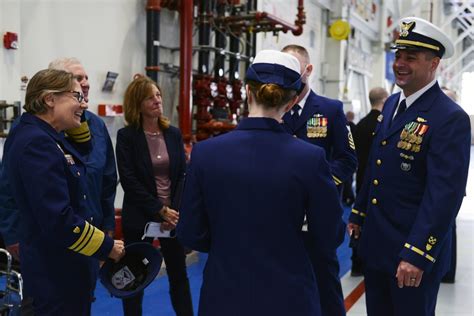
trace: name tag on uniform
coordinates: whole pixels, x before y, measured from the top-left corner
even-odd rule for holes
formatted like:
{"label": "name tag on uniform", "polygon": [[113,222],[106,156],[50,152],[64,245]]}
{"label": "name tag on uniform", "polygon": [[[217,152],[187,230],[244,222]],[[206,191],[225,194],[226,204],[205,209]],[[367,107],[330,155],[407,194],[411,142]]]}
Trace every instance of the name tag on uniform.
{"label": "name tag on uniform", "polygon": [[66,158],[68,166],[69,165],[75,165],[75,162],[73,156],[69,154],[64,154],[65,159]]}

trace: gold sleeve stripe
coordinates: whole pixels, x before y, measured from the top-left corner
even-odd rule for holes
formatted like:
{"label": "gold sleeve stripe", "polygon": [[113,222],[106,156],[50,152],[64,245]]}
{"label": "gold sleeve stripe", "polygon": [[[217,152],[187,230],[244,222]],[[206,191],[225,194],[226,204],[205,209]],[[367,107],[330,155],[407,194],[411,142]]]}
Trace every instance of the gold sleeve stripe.
{"label": "gold sleeve stripe", "polygon": [[77,251],[78,246],[86,239],[90,232],[90,228],[91,226],[86,220],[84,227],[82,231],[82,233],[73,245],[71,245],[68,249],[75,251]]}
{"label": "gold sleeve stripe", "polygon": [[102,231],[94,227],[93,228],[91,237],[83,248],[79,250],[79,253],[84,254],[82,255],[90,256],[94,254],[97,251],[104,241],[105,235]]}
{"label": "gold sleeve stripe", "polygon": [[77,252],[81,252],[89,243],[96,229],[95,228],[93,225],[89,225],[90,227],[90,228],[87,234],[84,239],[73,251]]}
{"label": "gold sleeve stripe", "polygon": [[65,131],[70,135],[77,135],[87,133],[89,133],[89,127],[87,122],[81,122],[81,126],[76,128],[72,128]]}
{"label": "gold sleeve stripe", "polygon": [[81,143],[89,141],[91,139],[91,135],[89,134],[82,136],[70,136],[69,134],[69,136],[74,142]]}
{"label": "gold sleeve stripe", "polygon": [[69,130],[67,132],[68,136],[79,137],[81,137],[86,136],[90,134],[90,131],[89,130],[80,132],[77,132]]}
{"label": "gold sleeve stripe", "polygon": [[420,249],[407,243],[404,244],[405,248],[407,248],[424,257],[433,263],[437,260],[428,254],[424,252]]}
{"label": "gold sleeve stripe", "polygon": [[73,137],[85,137],[89,135],[90,135],[90,131],[87,131],[79,133],[75,133],[67,132],[68,136]]}
{"label": "gold sleeve stripe", "polygon": [[93,225],[90,225],[91,229],[90,228],[90,233],[88,234],[86,239],[74,250],[77,252],[82,253],[81,251],[87,246],[91,239],[96,229]]}
{"label": "gold sleeve stripe", "polygon": [[333,179],[337,186],[338,185],[342,183],[342,181],[340,179],[333,175],[332,176]]}
{"label": "gold sleeve stripe", "polygon": [[67,135],[77,142],[84,142],[89,141],[91,137],[89,127],[87,122],[82,122],[80,127],[66,130]]}
{"label": "gold sleeve stripe", "polygon": [[354,210],[353,208],[351,212],[362,217],[366,217],[366,213],[359,211],[355,209]]}

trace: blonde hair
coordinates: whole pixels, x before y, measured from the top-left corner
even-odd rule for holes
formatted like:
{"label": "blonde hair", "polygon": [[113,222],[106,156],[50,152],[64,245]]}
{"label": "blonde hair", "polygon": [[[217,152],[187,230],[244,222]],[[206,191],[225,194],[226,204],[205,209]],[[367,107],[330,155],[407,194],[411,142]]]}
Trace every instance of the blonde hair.
{"label": "blonde hair", "polygon": [[[159,85],[151,79],[144,76],[140,76],[133,80],[128,86],[125,92],[124,101],[124,116],[126,121],[129,126],[132,126],[138,129],[138,128],[142,127],[141,105],[145,99],[149,98],[152,94],[152,86],[156,86],[159,91],[162,95],[162,91]],[[163,115],[161,115],[158,121],[159,127],[162,129],[166,129],[170,127],[170,122],[168,118]]]}
{"label": "blonde hair", "polygon": [[47,111],[48,107],[44,100],[45,97],[49,94],[69,91],[73,90],[76,82],[72,74],[63,70],[45,69],[36,73],[31,79],[28,84],[26,92],[24,108],[26,112],[33,114],[41,114]]}
{"label": "blonde hair", "polygon": [[297,94],[296,90],[285,89],[276,84],[270,83],[266,83],[266,84],[250,80],[245,83],[247,83],[251,92],[255,97],[257,103],[262,105],[267,108],[280,108],[285,105],[293,99]]}

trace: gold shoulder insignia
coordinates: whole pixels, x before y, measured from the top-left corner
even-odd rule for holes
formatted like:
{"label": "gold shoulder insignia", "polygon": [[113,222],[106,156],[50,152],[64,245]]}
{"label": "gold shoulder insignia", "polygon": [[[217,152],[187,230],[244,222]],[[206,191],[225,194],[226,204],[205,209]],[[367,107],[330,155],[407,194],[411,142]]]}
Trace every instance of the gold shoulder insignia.
{"label": "gold shoulder insignia", "polygon": [[430,236],[428,240],[428,243],[426,245],[426,249],[427,251],[431,250],[434,245],[436,244],[437,240],[435,237],[431,236]]}
{"label": "gold shoulder insignia", "polygon": [[80,233],[80,228],[77,226],[76,226],[73,231],[73,232],[77,234],[78,233]]}
{"label": "gold shoulder insignia", "polygon": [[423,118],[419,117],[417,117],[416,121],[422,123],[427,122],[427,120]]}
{"label": "gold shoulder insignia", "polygon": [[349,145],[352,150],[355,150],[355,145],[352,134],[349,129],[348,136]]}

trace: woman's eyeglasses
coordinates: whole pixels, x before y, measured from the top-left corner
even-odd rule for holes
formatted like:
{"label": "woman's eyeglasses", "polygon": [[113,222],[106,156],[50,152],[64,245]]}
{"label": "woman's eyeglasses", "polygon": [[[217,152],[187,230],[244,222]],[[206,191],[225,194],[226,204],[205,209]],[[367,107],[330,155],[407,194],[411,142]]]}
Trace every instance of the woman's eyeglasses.
{"label": "woman's eyeglasses", "polygon": [[82,92],[74,91],[64,91],[67,92],[72,93],[75,99],[80,103],[82,103],[84,100],[84,96]]}

